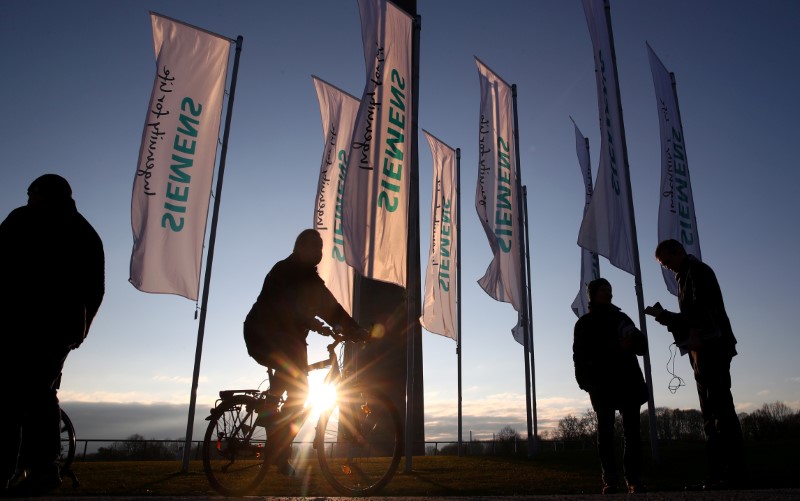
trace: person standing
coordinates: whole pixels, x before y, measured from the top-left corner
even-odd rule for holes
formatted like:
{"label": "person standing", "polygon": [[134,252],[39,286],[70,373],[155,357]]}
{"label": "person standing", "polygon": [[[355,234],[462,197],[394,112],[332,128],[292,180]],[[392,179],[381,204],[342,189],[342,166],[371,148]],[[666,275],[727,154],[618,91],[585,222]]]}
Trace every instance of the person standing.
{"label": "person standing", "polygon": [[655,317],[656,321],[668,328],[682,353],[688,352],[696,383],[707,446],[707,477],[704,483],[686,487],[690,489],[714,490],[741,486],[746,480],[742,432],[732,396],[730,367],[732,359],[737,354],[735,337],[726,311],[720,286],[712,268],[692,255],[688,254],[681,243],[673,239],[667,239],[658,244],[655,253],[656,258],[661,265],[675,273],[679,288],[678,300],[679,314],[664,309],[658,304],[647,308],[645,312]]}
{"label": "person standing", "polygon": [[612,494],[618,492],[618,476],[616,466],[614,433],[615,414],[618,409],[622,417],[624,440],[623,467],[628,493],[642,492],[642,448],[640,432],[640,407],[648,398],[648,391],[637,357],[645,354],[647,344],[645,337],[628,316],[612,303],[612,286],[606,279],[599,278],[588,283],[589,312],[578,319],[574,328],[573,358],[576,378],[579,387],[589,393],[592,406],[597,418],[597,441],[603,483],[602,494]]}
{"label": "person standing", "polygon": [[60,415],[57,386],[67,355],[82,344],[98,311],[105,292],[104,252],[101,239],[87,220],[77,211],[68,180],[55,174],[45,174],[34,180],[29,187],[27,204],[12,211],[0,225],[0,287],[4,294],[0,306],[0,334],[2,338],[4,358],[0,375],[4,398],[11,403],[2,413],[0,428],[7,433],[0,447],[4,491],[28,495],[40,494],[61,486],[61,478],[57,461],[61,450]]}

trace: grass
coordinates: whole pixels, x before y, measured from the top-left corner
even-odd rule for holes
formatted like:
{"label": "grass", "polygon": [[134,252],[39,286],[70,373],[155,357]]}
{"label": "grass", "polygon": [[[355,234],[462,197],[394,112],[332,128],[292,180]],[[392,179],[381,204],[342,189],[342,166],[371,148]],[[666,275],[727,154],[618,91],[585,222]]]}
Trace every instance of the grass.
{"label": "grass", "polygon": [[[540,451],[535,458],[475,456],[464,457],[442,456],[414,457],[412,473],[404,473],[405,459],[401,461],[399,472],[380,495],[409,496],[499,495],[578,495],[600,493],[599,463],[594,448],[580,450]],[[140,496],[189,496],[216,495],[206,480],[200,461],[191,461],[188,474],[181,473],[181,461],[141,461],[79,462],[73,468],[82,485],[75,491],[67,479],[56,495],[107,496],[113,495]],[[679,490],[684,484],[703,480],[703,443],[663,445],[660,450],[661,461],[657,466],[650,460],[647,445],[645,471],[647,488],[652,492]],[[747,458],[753,488],[800,488],[800,481],[797,477],[797,440],[778,443],[747,443]],[[286,478],[271,472],[253,495],[270,496],[337,496],[322,476],[315,458],[295,459],[298,478]]]}

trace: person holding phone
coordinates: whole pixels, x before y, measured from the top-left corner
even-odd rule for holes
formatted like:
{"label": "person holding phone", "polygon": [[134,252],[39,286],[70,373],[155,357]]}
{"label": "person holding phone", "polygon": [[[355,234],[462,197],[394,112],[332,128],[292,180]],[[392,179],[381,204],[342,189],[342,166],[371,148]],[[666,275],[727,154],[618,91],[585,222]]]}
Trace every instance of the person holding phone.
{"label": "person holding phone", "polygon": [[654,316],[656,321],[668,328],[681,351],[681,355],[688,353],[696,382],[707,445],[707,478],[703,483],[686,487],[690,489],[714,490],[741,487],[747,480],[744,457],[742,432],[732,396],[730,367],[732,359],[737,354],[735,337],[725,308],[720,286],[712,268],[686,252],[682,244],[675,239],[661,241],[655,250],[655,257],[661,265],[675,273],[679,289],[678,300],[679,312],[675,313],[662,308],[658,303],[645,309],[645,313]]}

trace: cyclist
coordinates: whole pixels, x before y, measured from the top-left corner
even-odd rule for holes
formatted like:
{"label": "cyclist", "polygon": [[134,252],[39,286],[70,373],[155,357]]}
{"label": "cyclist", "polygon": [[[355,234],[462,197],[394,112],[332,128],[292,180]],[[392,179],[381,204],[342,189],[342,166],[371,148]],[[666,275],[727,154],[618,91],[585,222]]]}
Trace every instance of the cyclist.
{"label": "cyclist", "polygon": [[10,403],[0,415],[0,429],[9,434],[0,445],[0,459],[4,494],[34,495],[53,490],[62,484],[57,460],[61,451],[60,414],[56,381],[60,376],[65,359],[70,351],[80,346],[87,334],[104,296],[104,253],[100,236],[77,210],[68,180],[54,174],[45,174],[34,180],[29,187],[27,204],[12,211],[0,225],[0,286],[4,294],[0,305],[3,321],[1,332],[4,360],[0,370],[4,399]]}
{"label": "cyclist", "polygon": [[306,229],[297,236],[291,256],[275,264],[265,278],[261,292],[244,321],[244,336],[249,355],[262,365],[272,369],[270,393],[279,397],[286,391],[287,396],[279,419],[270,418],[264,412],[255,423],[259,426],[270,426],[269,440],[272,451],[272,463],[278,466],[278,472],[292,477],[295,473],[289,461],[292,443],[303,422],[302,410],[308,395],[308,361],[306,340],[309,330],[322,330],[322,324],[316,317],[323,318],[330,326],[336,326],[349,340],[364,340],[368,335],[337,301],[318,274],[315,267],[321,262],[323,243],[320,235],[316,230]]}

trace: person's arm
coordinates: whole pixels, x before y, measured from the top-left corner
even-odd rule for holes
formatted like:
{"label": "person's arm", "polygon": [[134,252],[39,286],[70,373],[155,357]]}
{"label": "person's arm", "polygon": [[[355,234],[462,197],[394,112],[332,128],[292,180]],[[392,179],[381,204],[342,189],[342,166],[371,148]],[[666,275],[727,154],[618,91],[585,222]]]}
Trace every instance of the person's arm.
{"label": "person's arm", "polygon": [[585,337],[585,331],[583,323],[579,319],[574,328],[573,345],[573,359],[576,383],[577,381],[579,388],[587,392],[591,391],[592,386],[591,369],[591,360],[586,348]]}
{"label": "person's arm", "polygon": [[647,341],[643,333],[635,325],[628,315],[622,313],[623,319],[619,327],[621,341],[620,341],[622,348],[634,352],[637,356],[642,356],[645,354],[647,346]]}
{"label": "person's arm", "polygon": [[353,319],[339,303],[330,291],[325,285],[323,280],[320,277],[317,284],[318,294],[318,308],[316,314],[323,319],[330,325],[335,327],[339,326],[344,334],[349,336],[362,337],[364,333],[364,329]]}
{"label": "person's arm", "polygon": [[98,311],[104,297],[105,291],[105,261],[103,245],[99,235],[90,227],[85,258],[86,260],[86,278],[87,282],[85,303],[86,313],[86,327],[84,337],[88,334],[91,325]]}

